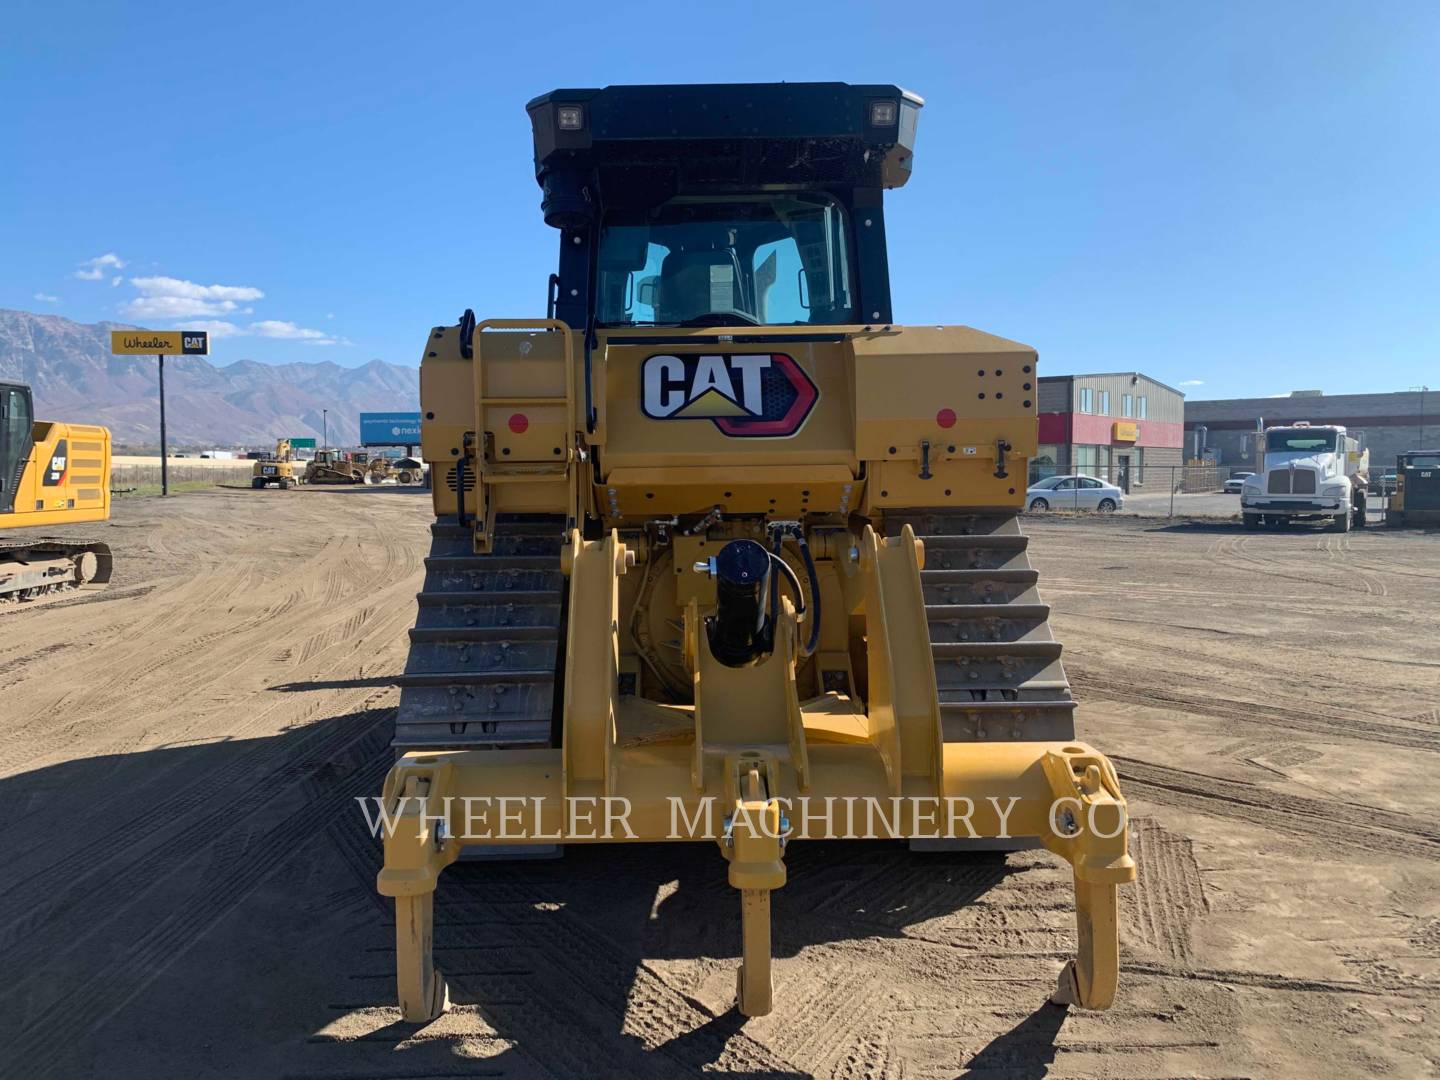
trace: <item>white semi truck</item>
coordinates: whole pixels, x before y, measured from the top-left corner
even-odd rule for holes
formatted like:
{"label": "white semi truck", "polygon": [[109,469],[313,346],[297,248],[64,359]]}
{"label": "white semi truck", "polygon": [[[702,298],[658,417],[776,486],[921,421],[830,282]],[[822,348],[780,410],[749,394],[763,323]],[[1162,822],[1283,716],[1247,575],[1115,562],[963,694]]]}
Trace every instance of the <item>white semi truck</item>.
{"label": "white semi truck", "polygon": [[1368,479],[1368,450],[1363,449],[1361,439],[1348,435],[1344,425],[1313,425],[1299,420],[1288,425],[1267,428],[1264,432],[1263,469],[1244,480],[1241,495],[1243,521],[1245,529],[1281,528],[1296,520],[1329,520],[1337,532],[1365,526]]}

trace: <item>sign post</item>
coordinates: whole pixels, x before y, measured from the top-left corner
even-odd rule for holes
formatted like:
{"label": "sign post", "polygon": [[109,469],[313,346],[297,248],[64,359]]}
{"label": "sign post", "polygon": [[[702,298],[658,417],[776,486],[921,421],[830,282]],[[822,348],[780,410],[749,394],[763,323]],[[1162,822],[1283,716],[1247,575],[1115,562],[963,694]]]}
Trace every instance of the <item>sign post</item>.
{"label": "sign post", "polygon": [[178,331],[112,330],[112,355],[156,355],[158,359],[160,423],[160,443],[162,496],[168,496],[168,444],[166,422],[164,383],[164,360],[166,355],[208,355],[208,332]]}

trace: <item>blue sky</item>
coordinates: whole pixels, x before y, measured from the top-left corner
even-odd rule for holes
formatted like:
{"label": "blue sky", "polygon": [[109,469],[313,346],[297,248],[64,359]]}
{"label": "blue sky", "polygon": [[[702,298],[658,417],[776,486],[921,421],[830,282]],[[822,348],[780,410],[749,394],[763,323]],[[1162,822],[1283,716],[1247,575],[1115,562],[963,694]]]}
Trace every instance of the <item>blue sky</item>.
{"label": "blue sky", "polygon": [[227,323],[242,332],[216,340],[215,359],[418,362],[426,328],[472,306],[481,317],[541,315],[557,237],[540,219],[524,101],[552,87],[635,82],[826,80],[899,83],[924,96],[914,180],[891,198],[887,217],[897,321],[966,323],[1037,346],[1046,373],[1140,369],[1199,398],[1280,393],[1302,386],[1338,393],[1440,385],[1440,5],[1432,3],[940,3],[504,4],[68,2],[18,0],[0,48],[0,306],[164,327]]}

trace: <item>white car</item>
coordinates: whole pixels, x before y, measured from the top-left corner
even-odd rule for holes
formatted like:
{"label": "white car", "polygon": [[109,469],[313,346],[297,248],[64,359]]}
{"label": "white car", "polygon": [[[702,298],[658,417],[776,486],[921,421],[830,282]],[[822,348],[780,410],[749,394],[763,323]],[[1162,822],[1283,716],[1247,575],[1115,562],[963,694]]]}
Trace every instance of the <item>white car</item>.
{"label": "white car", "polygon": [[1227,480],[1223,483],[1223,489],[1224,493],[1240,494],[1242,492],[1244,480],[1256,474],[1248,471],[1240,471],[1238,472],[1232,472]]}
{"label": "white car", "polygon": [[1084,510],[1109,513],[1122,509],[1124,504],[1124,493],[1119,487],[1088,476],[1077,475],[1047,477],[1029,487],[1026,494],[1026,509],[1032,512],[1041,512],[1051,510]]}

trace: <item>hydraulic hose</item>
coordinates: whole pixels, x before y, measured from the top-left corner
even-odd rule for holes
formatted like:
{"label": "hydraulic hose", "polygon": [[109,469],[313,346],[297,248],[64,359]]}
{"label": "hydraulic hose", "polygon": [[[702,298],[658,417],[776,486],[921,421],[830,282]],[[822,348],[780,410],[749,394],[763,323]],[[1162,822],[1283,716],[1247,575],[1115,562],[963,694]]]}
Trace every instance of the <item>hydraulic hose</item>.
{"label": "hydraulic hose", "polygon": [[[773,552],[769,553],[772,564],[780,570],[788,581],[795,599],[797,609],[796,616],[804,616],[806,612],[806,607],[803,593],[799,579],[795,572],[785,561],[782,555]],[[781,542],[777,540],[777,545]]]}
{"label": "hydraulic hose", "polygon": [[791,531],[797,542],[804,562],[811,591],[811,600],[810,632],[808,640],[801,654],[807,657],[813,655],[818,647],[820,634],[821,598],[817,570],[802,526],[792,526]]}

